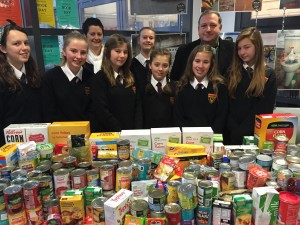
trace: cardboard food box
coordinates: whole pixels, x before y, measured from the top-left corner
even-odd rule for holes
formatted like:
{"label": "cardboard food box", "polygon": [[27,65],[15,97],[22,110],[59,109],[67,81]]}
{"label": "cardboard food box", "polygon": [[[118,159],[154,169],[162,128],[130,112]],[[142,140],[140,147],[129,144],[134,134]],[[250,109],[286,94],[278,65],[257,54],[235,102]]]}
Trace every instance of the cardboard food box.
{"label": "cardboard food box", "polygon": [[212,224],[217,225],[231,225],[232,223],[232,216],[231,218],[232,212],[232,203],[228,201],[215,200],[213,203],[213,220]]}
{"label": "cardboard food box", "polygon": [[7,166],[15,166],[17,163],[17,147],[19,143],[10,143],[3,145],[0,149],[0,168]]}
{"label": "cardboard food box", "polygon": [[282,136],[286,136],[289,140],[288,144],[295,144],[297,134],[298,118],[296,115],[287,113],[288,114],[266,114],[256,115],[255,121],[254,136],[254,143],[261,149],[274,149],[274,137],[278,136],[278,135]]}
{"label": "cardboard food box", "polygon": [[92,217],[93,215],[91,203],[94,199],[98,197],[102,197],[103,195],[102,187],[95,187],[89,186],[85,188],[84,191],[85,204],[86,216],[90,216]]}
{"label": "cardboard food box", "polygon": [[12,124],[5,128],[4,131],[5,139],[6,143],[26,142],[30,141],[34,141],[37,143],[47,143],[49,142],[48,133],[48,128],[50,124],[51,123],[33,123],[29,124]]}
{"label": "cardboard food box", "polygon": [[252,219],[254,225],[276,225],[277,218],[278,214],[279,198],[279,192],[273,188],[271,187],[255,187],[257,188],[253,188],[252,194],[253,204],[253,215]]}
{"label": "cardboard food box", "polygon": [[73,196],[62,196],[60,199],[60,206],[62,218],[62,224],[84,224],[85,213],[84,208],[83,196],[81,195],[75,195]]}
{"label": "cardboard food box", "polygon": [[128,139],[130,142],[130,150],[133,151],[136,147],[140,147],[146,149],[151,149],[151,136],[150,129],[143,129],[139,130],[122,130],[120,136],[121,139]]}
{"label": "cardboard food box", "polygon": [[176,143],[180,144],[182,139],[181,138],[181,131],[179,127],[172,127],[168,128],[151,128],[151,134],[152,146],[152,150],[160,152],[164,154],[166,154],[167,144],[169,142]]}
{"label": "cardboard food box", "polygon": [[89,121],[75,121],[71,122],[53,122],[48,128],[49,138],[49,142],[55,144],[66,144],[68,140],[68,136],[70,135],[74,135],[85,134],[88,138],[90,135],[90,125]]}
{"label": "cardboard food box", "polygon": [[234,225],[238,225],[251,224],[252,212],[252,199],[250,195],[246,194],[240,194],[233,196],[233,211],[234,219],[233,223]]}
{"label": "cardboard food box", "polygon": [[214,135],[213,131],[211,127],[182,127],[182,143],[185,144],[192,144],[205,146],[207,154],[210,154],[212,151],[213,153],[213,143]]}
{"label": "cardboard food box", "polygon": [[130,210],[130,206],[133,199],[133,192],[125,189],[122,189],[119,191],[105,202],[104,204],[105,218],[105,224],[108,225],[122,225],[125,218],[125,216]]}

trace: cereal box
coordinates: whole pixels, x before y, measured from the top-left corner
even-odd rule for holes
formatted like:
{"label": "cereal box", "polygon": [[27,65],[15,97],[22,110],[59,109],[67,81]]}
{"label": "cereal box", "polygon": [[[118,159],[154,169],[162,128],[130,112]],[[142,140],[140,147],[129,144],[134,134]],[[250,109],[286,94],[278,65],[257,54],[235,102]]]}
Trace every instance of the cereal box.
{"label": "cereal box", "polygon": [[297,116],[289,113],[285,114],[281,114],[266,114],[256,115],[255,121],[254,136],[254,143],[261,149],[267,149],[265,148],[274,149],[274,138],[277,136],[286,136],[289,140],[288,144],[295,144],[297,134],[298,118]]}
{"label": "cereal box", "polygon": [[132,201],[133,192],[125,189],[122,189],[119,191],[105,202],[104,204],[105,218],[105,224],[108,225],[122,225],[125,218],[126,212],[127,214],[130,210],[130,206]]}
{"label": "cereal box", "polygon": [[17,147],[19,143],[10,143],[3,145],[0,149],[0,169],[1,167],[10,166],[15,166],[17,163]]}
{"label": "cereal box", "polygon": [[166,153],[167,143],[168,142],[177,143],[181,143],[181,131],[179,127],[172,127],[168,128],[151,128],[151,134],[152,146],[152,150],[158,151],[164,154]]}
{"label": "cereal box", "polygon": [[252,212],[252,199],[250,195],[246,194],[241,194],[233,196],[233,205],[234,225],[245,225],[245,224],[249,225],[251,224]]}
{"label": "cereal box", "polygon": [[30,124],[12,124],[5,128],[4,131],[5,139],[6,143],[25,142],[31,141],[35,141],[37,143],[47,143],[49,142],[48,133],[48,128],[50,124],[51,123],[34,123]]}
{"label": "cereal box", "polygon": [[62,196],[60,199],[60,206],[62,218],[62,223],[65,224],[84,224],[85,213],[84,208],[83,196],[81,195],[76,195],[72,196]]}
{"label": "cereal box", "polygon": [[122,130],[120,136],[121,139],[128,139],[130,142],[130,149],[131,151],[135,149],[136,147],[140,147],[146,149],[151,149],[151,138],[150,129],[142,129],[140,130]]}

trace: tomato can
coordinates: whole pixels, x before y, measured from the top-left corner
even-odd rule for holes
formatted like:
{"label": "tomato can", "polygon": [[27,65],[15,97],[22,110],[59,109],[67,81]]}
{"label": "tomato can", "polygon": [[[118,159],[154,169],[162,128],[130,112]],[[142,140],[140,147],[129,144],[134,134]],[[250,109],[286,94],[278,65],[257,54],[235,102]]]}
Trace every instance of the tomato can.
{"label": "tomato can", "polygon": [[3,192],[4,194],[4,198],[7,212],[9,215],[13,214],[17,214],[23,212],[25,209],[24,204],[23,191],[22,186],[18,185],[12,185],[7,187],[6,187]]}
{"label": "tomato can", "polygon": [[197,195],[196,185],[188,183],[184,184],[182,184],[178,187],[178,191],[179,203],[182,209],[188,209],[188,210],[196,208],[197,204],[198,204]]}
{"label": "tomato can", "polygon": [[198,189],[198,204],[204,206],[211,206],[212,204],[212,199],[213,183],[209,181],[204,180],[200,180],[197,187]]}
{"label": "tomato can", "polygon": [[115,189],[117,193],[120,189],[125,189],[130,190],[131,180],[131,168],[129,167],[119,167],[116,172],[116,185]]}
{"label": "tomato can", "polygon": [[12,214],[8,214],[8,220],[10,225],[27,225],[26,214],[24,208],[23,210],[17,213]]}
{"label": "tomato can", "polygon": [[39,189],[42,199],[42,201],[48,200],[53,198],[54,196],[53,184],[52,177],[49,175],[44,175],[46,176],[42,176],[39,180]]}
{"label": "tomato can", "polygon": [[181,207],[176,203],[169,203],[164,206],[164,207],[167,219],[167,223],[169,224],[176,225],[180,225],[181,221]]}
{"label": "tomato can", "polygon": [[274,151],[287,151],[287,147],[289,140],[286,136],[282,135],[277,135],[279,136],[275,136],[274,139]]}
{"label": "tomato can", "polygon": [[44,219],[43,217],[43,213],[42,206],[39,206],[39,207],[32,209],[26,209],[27,225],[35,225],[39,222],[42,223]]}
{"label": "tomato can", "polygon": [[258,166],[253,166],[249,168],[249,173],[247,181],[247,187],[250,191],[251,190],[255,187],[261,187],[265,186],[266,182],[269,177],[269,175],[268,171],[267,171],[262,168]]}
{"label": "tomato can", "polygon": [[10,175],[11,176],[11,180],[13,180],[19,177],[27,178],[27,171],[22,169],[19,169],[12,171]]}
{"label": "tomato can", "polygon": [[55,192],[56,196],[61,197],[64,193],[66,190],[70,189],[70,179],[69,170],[67,169],[60,169],[56,171],[55,171],[53,175],[54,184]]}
{"label": "tomato can", "polygon": [[234,173],[231,171],[225,171],[221,173],[221,179],[220,177],[221,183],[221,190],[223,191],[227,191],[234,190],[235,178],[235,173]]}
{"label": "tomato can", "polygon": [[76,169],[71,172],[71,178],[72,188],[74,189],[78,189],[85,188],[87,185],[87,179],[86,170],[84,169]]}
{"label": "tomato can", "polygon": [[129,160],[130,158],[130,141],[126,139],[125,140],[121,140],[117,141],[117,153],[119,160]]}
{"label": "tomato can", "polygon": [[63,168],[69,169],[69,171],[71,171],[75,169],[77,165],[77,160],[75,156],[68,156],[64,158],[63,158],[61,162],[63,166]]}
{"label": "tomato can", "polygon": [[103,197],[97,197],[91,202],[93,218],[94,225],[100,225],[105,224],[104,204],[107,199],[108,198]]}
{"label": "tomato can", "polygon": [[178,188],[181,184],[181,182],[177,180],[171,180],[167,182],[167,203],[177,203],[179,199],[178,198]]}
{"label": "tomato can", "polygon": [[164,190],[163,189],[153,188],[148,192],[148,204],[150,209],[154,211],[163,211],[164,209],[164,205],[166,201],[166,194]]}
{"label": "tomato can", "polygon": [[114,183],[115,179],[114,172],[114,166],[110,164],[105,164],[100,167],[100,181],[102,189],[106,191],[106,190],[110,190],[114,189]]}
{"label": "tomato can", "polygon": [[100,172],[94,169],[86,171],[87,177],[87,185],[89,186],[93,186],[91,187],[99,186],[100,184],[99,173]]}
{"label": "tomato can", "polygon": [[25,205],[26,210],[29,209],[27,210],[35,209],[42,205],[41,196],[39,192],[39,181],[29,181],[23,184],[23,193]]}
{"label": "tomato can", "polygon": [[134,200],[131,204],[130,210],[131,214],[132,215],[136,217],[145,217],[143,218],[147,217],[148,211],[148,205],[147,201],[146,201],[142,199],[136,199],[138,200]]}
{"label": "tomato can", "polygon": [[49,216],[48,214],[46,221],[46,225],[61,225],[63,224],[62,221],[61,215],[57,214],[50,214]]}

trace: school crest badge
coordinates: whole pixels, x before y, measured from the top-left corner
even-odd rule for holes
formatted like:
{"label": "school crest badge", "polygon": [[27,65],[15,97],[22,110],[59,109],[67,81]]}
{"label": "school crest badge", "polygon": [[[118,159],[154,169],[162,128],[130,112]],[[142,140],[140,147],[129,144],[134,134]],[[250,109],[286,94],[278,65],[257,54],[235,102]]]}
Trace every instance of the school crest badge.
{"label": "school crest badge", "polygon": [[91,91],[91,90],[90,86],[86,86],[84,89],[85,95],[89,96]]}
{"label": "school crest badge", "polygon": [[215,94],[210,94],[209,92],[208,97],[208,101],[211,105],[212,104],[216,101],[217,97],[217,95]]}
{"label": "school crest badge", "polygon": [[136,86],[133,85],[132,87],[132,91],[136,94]]}

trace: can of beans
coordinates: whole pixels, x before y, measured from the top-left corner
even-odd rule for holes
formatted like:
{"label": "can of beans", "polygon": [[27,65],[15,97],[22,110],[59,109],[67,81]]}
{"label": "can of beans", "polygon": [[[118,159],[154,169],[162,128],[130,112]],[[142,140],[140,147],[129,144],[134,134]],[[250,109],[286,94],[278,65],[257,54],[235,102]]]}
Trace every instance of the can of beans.
{"label": "can of beans", "polygon": [[146,219],[148,212],[148,205],[147,201],[146,201],[142,199],[136,199],[138,200],[134,200],[131,205],[130,209],[131,215],[132,215],[136,217],[145,217]]}
{"label": "can of beans", "polygon": [[25,210],[24,203],[23,193],[22,186],[18,185],[12,185],[7,187],[6,187],[3,192],[4,194],[4,198],[7,212],[9,215],[22,213]]}
{"label": "can of beans", "polygon": [[54,197],[53,185],[52,178],[50,175],[43,175],[39,180],[39,190],[41,194],[42,200],[43,201],[51,199]]}
{"label": "can of beans", "polygon": [[274,151],[287,151],[287,145],[289,141],[289,140],[286,136],[282,135],[277,135],[279,136],[275,136],[274,139]]}
{"label": "can of beans", "polygon": [[39,181],[29,181],[23,184],[23,193],[25,205],[26,210],[29,210],[38,208],[42,204],[40,192],[39,194]]}
{"label": "can of beans", "polygon": [[213,186],[212,182],[205,180],[200,180],[197,187],[198,189],[198,204],[204,206],[211,206],[212,204],[212,196]]}
{"label": "can of beans", "polygon": [[105,224],[104,204],[107,199],[108,198],[103,197],[97,197],[91,202],[93,218],[94,225],[100,225]]}
{"label": "can of beans", "polygon": [[198,202],[197,197],[197,192],[196,187],[194,184],[186,183],[187,184],[182,184],[178,187],[178,191],[179,203],[182,209],[189,209],[187,210],[193,209],[197,206]]}
{"label": "can of beans", "polygon": [[164,205],[166,201],[166,194],[163,189],[153,188],[148,193],[148,204],[150,209],[154,211],[162,211],[164,209]]}
{"label": "can of beans", "polygon": [[181,184],[181,182],[177,180],[171,180],[167,182],[167,203],[177,203],[179,199],[178,198],[178,188]]}
{"label": "can of beans", "polygon": [[198,205],[196,209],[196,224],[199,225],[211,225],[212,217],[212,207],[207,207],[199,205]]}
{"label": "can of beans", "polygon": [[181,207],[176,203],[169,203],[164,206],[166,207],[164,207],[167,219],[167,223],[169,224],[180,225],[181,221]]}
{"label": "can of beans", "polygon": [[91,170],[86,171],[87,177],[87,184],[88,186],[92,186],[93,187],[98,186],[100,185],[99,172],[99,171],[93,169]]}
{"label": "can of beans", "polygon": [[69,169],[69,171],[71,171],[75,169],[77,165],[77,160],[75,156],[68,156],[64,158],[63,158],[61,162],[63,166],[63,168]]}
{"label": "can of beans", "polygon": [[221,183],[221,190],[223,191],[227,191],[234,190],[235,178],[235,174],[231,171],[225,171],[221,173],[221,179],[220,177]]}
{"label": "can of beans", "polygon": [[110,190],[114,189],[114,183],[115,179],[114,172],[114,166],[110,164],[105,164],[100,167],[100,182],[103,190]]}
{"label": "can of beans", "polygon": [[19,169],[12,171],[10,175],[11,176],[11,180],[13,180],[19,177],[27,178],[27,171],[22,169]]}
{"label": "can of beans", "polygon": [[130,141],[126,139],[125,140],[121,140],[117,141],[117,153],[119,160],[129,160],[130,158]]}
{"label": "can of beans", "polygon": [[86,170],[82,169],[76,169],[71,172],[71,181],[73,189],[78,189],[85,188],[87,185],[87,179]]}
{"label": "can of beans", "polygon": [[55,191],[56,196],[61,197],[64,193],[66,190],[70,189],[70,179],[69,170],[67,169],[60,169],[56,171],[55,171],[53,175],[53,176]]}
{"label": "can of beans", "polygon": [[115,189],[117,193],[120,189],[125,189],[130,190],[131,180],[131,168],[129,167],[119,167],[116,172],[116,185]]}

